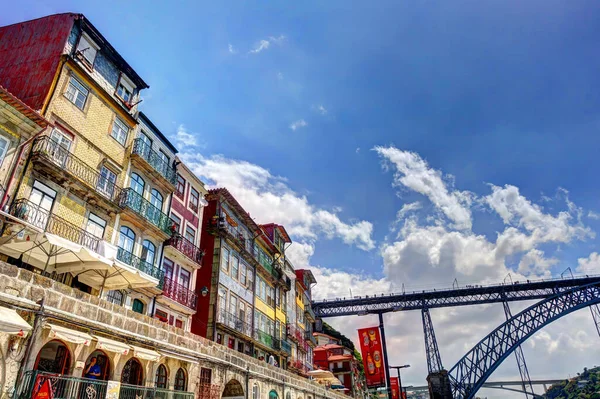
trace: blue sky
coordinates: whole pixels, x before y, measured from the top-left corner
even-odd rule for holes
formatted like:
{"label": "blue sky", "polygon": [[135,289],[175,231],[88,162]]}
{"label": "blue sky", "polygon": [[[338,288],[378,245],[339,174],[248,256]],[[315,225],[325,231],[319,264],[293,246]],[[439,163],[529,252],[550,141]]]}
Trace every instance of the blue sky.
{"label": "blue sky", "polygon": [[[142,110],[176,142],[193,167],[213,184],[226,184],[258,221],[288,222],[294,226],[296,264],[317,266],[323,296],[345,295],[349,284],[357,291],[396,289],[402,283],[415,286],[450,284],[455,276],[461,281],[499,281],[509,272],[533,278],[558,274],[568,266],[583,272],[600,271],[600,260],[591,256],[598,248],[600,185],[597,180],[600,119],[600,3],[596,1],[559,1],[345,2],[241,2],[225,5],[221,2],[47,2],[26,0],[6,5],[0,18],[2,25],[61,11],[83,12],[152,87],[143,94]],[[559,328],[536,348],[541,370],[553,355],[551,342],[563,342],[565,332]],[[523,249],[501,252],[498,237],[517,232]],[[582,353],[581,363],[568,363],[545,373],[565,374],[587,365]],[[468,213],[470,228],[458,227],[456,211]],[[397,213],[405,204],[418,204],[398,220]],[[414,372],[415,383],[422,381],[418,365]],[[479,327],[485,322],[475,317],[470,321]],[[576,341],[568,350],[582,350]]]}

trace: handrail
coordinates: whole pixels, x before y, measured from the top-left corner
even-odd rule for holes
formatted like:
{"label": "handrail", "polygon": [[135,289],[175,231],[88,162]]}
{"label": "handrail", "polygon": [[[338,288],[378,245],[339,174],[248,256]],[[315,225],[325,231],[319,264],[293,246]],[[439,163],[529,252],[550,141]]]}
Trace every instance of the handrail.
{"label": "handrail", "polygon": [[24,198],[20,198],[13,202],[9,210],[10,214],[24,221],[49,233],[54,234],[85,247],[97,253],[101,239],[61,218],[36,204]]}
{"label": "handrail", "polygon": [[175,168],[171,167],[156,151],[154,151],[150,145],[140,138],[138,138],[133,141],[132,153],[140,156],[144,159],[159,173],[172,184],[176,184],[177,178],[177,174]]}
{"label": "handrail", "polygon": [[197,294],[188,288],[176,282],[172,278],[164,276],[163,295],[174,300],[179,303],[191,309],[195,309],[197,302]]}
{"label": "handrail", "polygon": [[122,262],[129,265],[134,267],[139,270],[159,280],[159,288],[162,287],[164,276],[164,271],[148,262],[145,261],[122,248],[118,248],[117,255],[117,259]]}
{"label": "handrail", "polygon": [[128,207],[134,211],[154,225],[167,234],[171,235],[171,231],[168,216],[152,204],[141,195],[131,188],[127,188],[122,190],[119,200],[119,205],[123,208]]}
{"label": "handrail", "polygon": [[205,252],[196,246],[190,241],[181,235],[177,234],[172,236],[166,241],[165,245],[174,247],[180,252],[200,265]]}
{"label": "handrail", "polygon": [[217,313],[217,322],[225,325],[244,334],[249,337],[252,337],[252,326],[241,319],[237,316],[221,309]]}
{"label": "handrail", "polygon": [[98,170],[88,165],[86,162],[72,154],[68,149],[62,146],[56,141],[49,136],[40,136],[34,140],[32,154],[41,155],[75,177],[100,194],[112,201],[116,202],[122,189],[114,183],[103,177]]}

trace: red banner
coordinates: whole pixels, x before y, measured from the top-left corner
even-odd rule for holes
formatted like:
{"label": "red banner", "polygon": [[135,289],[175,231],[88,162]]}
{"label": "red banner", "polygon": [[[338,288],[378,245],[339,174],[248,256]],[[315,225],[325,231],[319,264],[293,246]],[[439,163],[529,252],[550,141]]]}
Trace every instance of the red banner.
{"label": "red banner", "polygon": [[399,382],[398,377],[391,377],[390,380],[392,395],[392,399],[399,399]]}
{"label": "red banner", "polygon": [[39,387],[36,392],[32,395],[33,399],[53,399],[53,394],[50,379],[45,376],[38,375],[36,378],[36,382],[35,386]]}
{"label": "red banner", "polygon": [[381,344],[380,333],[378,327],[370,327],[372,328],[359,329],[358,331],[362,357],[365,371],[366,382],[367,388],[375,388],[385,386],[385,371],[383,356],[384,356]]}

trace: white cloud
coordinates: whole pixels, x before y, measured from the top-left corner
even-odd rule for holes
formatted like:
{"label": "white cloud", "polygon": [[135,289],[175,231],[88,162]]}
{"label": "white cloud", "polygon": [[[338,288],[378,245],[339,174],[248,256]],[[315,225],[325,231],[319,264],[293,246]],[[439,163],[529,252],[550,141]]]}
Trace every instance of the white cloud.
{"label": "white cloud", "polygon": [[433,169],[416,153],[408,151],[402,151],[393,147],[382,147],[378,146],[373,149],[387,161],[395,165],[394,185],[410,189],[425,196],[449,219],[454,222],[455,227],[459,229],[470,229],[472,225],[470,208],[472,194],[468,192],[455,190],[443,179],[441,172]]}
{"label": "white cloud", "polygon": [[177,147],[183,150],[188,147],[193,147],[197,145],[196,135],[189,132],[183,124],[180,124],[177,130],[175,139]]}
{"label": "white cloud", "polygon": [[228,50],[230,54],[237,54],[238,52],[236,48],[231,44],[228,44]]}
{"label": "white cloud", "polygon": [[279,80],[283,80],[284,78],[284,76],[282,72],[278,72],[277,75],[277,79]]}
{"label": "white cloud", "polygon": [[291,123],[289,127],[294,131],[295,131],[300,128],[305,127],[309,124],[303,119],[301,119]]}
{"label": "white cloud", "polygon": [[416,202],[405,204],[402,207],[397,213],[396,217],[399,220],[403,219],[407,214],[418,210],[422,208],[422,206],[420,202],[416,201]]}
{"label": "white cloud", "polygon": [[226,187],[252,216],[260,223],[275,222],[284,225],[289,233],[293,235],[296,241],[309,245],[320,236],[332,239],[337,238],[349,245],[354,245],[359,248],[367,251],[374,248],[375,244],[372,238],[373,226],[369,221],[359,221],[351,223],[342,221],[337,212],[322,209],[310,203],[307,197],[294,192],[283,178],[273,175],[267,170],[257,165],[244,161],[228,159],[218,155],[207,158],[200,155],[188,154],[181,155],[187,165],[199,176],[208,180],[209,186],[214,187]]}
{"label": "white cloud", "polygon": [[323,115],[325,115],[329,112],[328,111],[323,105],[317,105],[316,107],[315,105],[315,109],[319,114]]}
{"label": "white cloud", "polygon": [[256,54],[261,52],[270,48],[271,44],[275,44],[280,45],[287,39],[284,35],[281,35],[277,37],[270,36],[268,39],[263,39],[256,43],[255,47],[248,52]]}
{"label": "white cloud", "polygon": [[578,265],[576,271],[579,273],[591,275],[589,274],[600,274],[600,256],[597,252],[593,252],[586,258],[578,258]]}
{"label": "white cloud", "polygon": [[596,220],[600,220],[600,214],[599,214],[595,212],[590,210],[587,215],[588,218]]}

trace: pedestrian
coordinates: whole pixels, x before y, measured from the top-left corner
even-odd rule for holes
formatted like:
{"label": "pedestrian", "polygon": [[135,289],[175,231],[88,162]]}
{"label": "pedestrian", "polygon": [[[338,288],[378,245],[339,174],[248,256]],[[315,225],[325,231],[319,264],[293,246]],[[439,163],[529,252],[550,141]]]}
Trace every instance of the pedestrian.
{"label": "pedestrian", "polygon": [[86,369],[84,375],[85,378],[94,379],[98,379],[101,375],[101,369],[99,365],[97,363],[97,359],[96,357],[92,357],[89,364]]}

